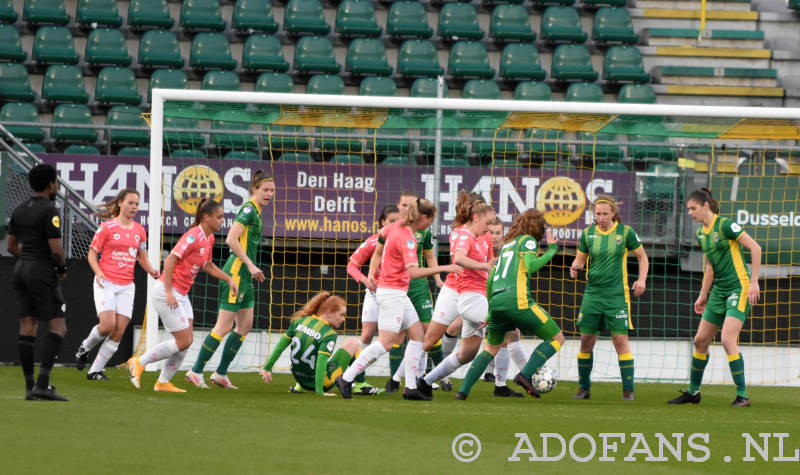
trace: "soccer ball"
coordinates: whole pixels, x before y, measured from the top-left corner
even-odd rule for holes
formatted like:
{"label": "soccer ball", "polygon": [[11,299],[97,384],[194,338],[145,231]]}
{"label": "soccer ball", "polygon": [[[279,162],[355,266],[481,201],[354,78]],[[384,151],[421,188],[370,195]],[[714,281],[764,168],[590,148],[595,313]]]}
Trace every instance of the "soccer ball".
{"label": "soccer ball", "polygon": [[543,365],[531,378],[532,384],[535,390],[539,393],[546,393],[552,391],[556,386],[558,379],[557,371]]}

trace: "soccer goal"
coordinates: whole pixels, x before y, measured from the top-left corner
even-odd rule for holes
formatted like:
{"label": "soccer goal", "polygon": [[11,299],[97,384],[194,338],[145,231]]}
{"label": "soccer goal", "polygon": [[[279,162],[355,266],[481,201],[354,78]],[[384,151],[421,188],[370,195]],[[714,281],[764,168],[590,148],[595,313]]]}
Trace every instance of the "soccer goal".
{"label": "soccer goal", "polygon": [[[348,309],[344,332],[358,333],[364,289],[346,274],[349,255],[377,229],[377,216],[405,190],[434,201],[440,210],[433,228],[434,250],[442,261],[447,259],[447,240],[458,190],[479,192],[492,204],[506,228],[518,212],[534,207],[542,210],[560,240],[559,255],[535,277],[536,298],[563,328],[568,342],[553,362],[563,379],[577,379],[578,334],[576,324],[586,274],[571,280],[569,270],[581,230],[592,222],[591,201],[605,192],[621,203],[621,218],[637,232],[651,260],[646,294],[632,300],[632,343],[638,381],[687,382],[694,334],[701,318],[691,309],[702,281],[702,254],[693,237],[697,226],[686,214],[686,194],[707,185],[720,201],[721,213],[739,223],[763,247],[762,302],[754,307],[740,336],[749,384],[800,385],[800,148],[800,109],[697,106],[528,100],[457,99],[437,97],[436,80],[431,80],[425,97],[388,97],[153,89],[152,94],[148,224],[151,262],[158,262],[187,228],[200,198],[210,196],[224,204],[226,233],[237,208],[248,198],[247,182],[258,168],[275,175],[277,192],[273,203],[263,211],[264,231],[259,265],[266,270],[268,282],[256,287],[255,327],[233,365],[240,371],[260,367],[294,311],[316,292],[327,289],[347,298]],[[217,285],[201,276],[192,291],[198,344],[214,324],[217,311]],[[616,355],[609,339],[601,335],[595,351],[593,380],[619,379]],[[705,381],[724,383],[731,379],[719,340],[713,346]],[[159,341],[158,317],[150,311],[139,341],[146,346]],[[221,264],[229,252],[220,238],[214,261]],[[387,375],[385,363],[373,366],[373,371]],[[636,275],[636,259],[630,259],[630,273]]]}

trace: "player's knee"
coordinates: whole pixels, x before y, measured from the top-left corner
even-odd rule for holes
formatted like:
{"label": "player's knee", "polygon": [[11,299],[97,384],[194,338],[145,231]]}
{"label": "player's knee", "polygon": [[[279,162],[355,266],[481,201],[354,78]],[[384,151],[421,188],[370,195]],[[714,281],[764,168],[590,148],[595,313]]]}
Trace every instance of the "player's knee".
{"label": "player's knee", "polygon": [[710,343],[709,339],[705,337],[700,335],[696,335],[693,341],[695,348],[698,352],[705,353],[707,350]]}
{"label": "player's knee", "polygon": [[736,335],[727,335],[723,334],[721,338],[721,342],[723,346],[728,354],[733,354],[738,353],[738,344]]}

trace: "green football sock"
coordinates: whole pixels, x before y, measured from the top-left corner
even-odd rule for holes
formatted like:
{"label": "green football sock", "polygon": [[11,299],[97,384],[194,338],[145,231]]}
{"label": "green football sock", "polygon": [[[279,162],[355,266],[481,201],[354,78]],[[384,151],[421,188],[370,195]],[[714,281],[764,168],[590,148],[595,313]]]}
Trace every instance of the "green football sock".
{"label": "green football sock", "polygon": [[634,391],[634,359],[632,353],[627,353],[625,354],[619,355],[619,366],[622,380],[623,390],[627,390]]}
{"label": "green football sock", "polygon": [[577,357],[578,359],[578,363],[579,383],[580,387],[588,390],[591,386],[591,374],[593,367],[593,352],[585,353],[579,352]]}
{"label": "green football sock", "polygon": [[554,340],[544,341],[535,348],[527,363],[521,372],[522,376],[528,379],[541,368],[547,360],[553,356],[561,347],[560,343]]}
{"label": "green football sock", "polygon": [[245,338],[237,333],[232,331],[229,335],[226,341],[219,366],[217,368],[216,372],[221,375],[227,374],[228,368],[238,352]]}
{"label": "green football sock", "polygon": [[428,353],[428,363],[429,369],[426,371],[429,372],[434,368],[440,364],[443,360],[442,344],[440,339],[435,345]]}
{"label": "green football sock", "polygon": [[746,390],[744,368],[744,362],[741,353],[736,354],[728,357],[729,361],[729,366],[733,380],[736,385],[736,395],[743,398],[748,398]]}
{"label": "green football sock", "polygon": [[221,341],[222,337],[212,331],[204,340],[195,363],[192,369],[194,373],[202,374],[206,364],[218,347]]}
{"label": "green football sock", "polygon": [[394,375],[403,359],[405,350],[405,343],[401,345],[393,345],[389,353],[390,378]]}
{"label": "green football sock", "polygon": [[466,375],[458,392],[467,395],[470,391],[473,385],[483,376],[484,372],[489,364],[494,358],[490,353],[484,350],[474,359]]}
{"label": "green football sock", "polygon": [[708,354],[699,353],[695,351],[692,359],[690,373],[690,383],[688,389],[689,394],[694,394],[700,390],[700,388],[705,368],[708,362]]}

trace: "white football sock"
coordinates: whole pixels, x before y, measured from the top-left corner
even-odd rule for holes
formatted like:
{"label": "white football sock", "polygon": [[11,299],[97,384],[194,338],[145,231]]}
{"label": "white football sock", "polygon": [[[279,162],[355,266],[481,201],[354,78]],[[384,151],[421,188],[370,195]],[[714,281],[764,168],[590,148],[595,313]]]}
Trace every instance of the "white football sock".
{"label": "white football sock", "polygon": [[514,341],[516,342],[509,343],[507,347],[509,356],[514,363],[518,368],[521,371],[528,362],[528,358],[525,354],[521,341]]}
{"label": "white football sock", "polygon": [[422,353],[422,341],[409,340],[407,344],[404,356],[405,366],[405,387],[408,389],[417,389],[416,381]]}
{"label": "white football sock", "polygon": [[427,369],[428,353],[423,351],[420,358],[419,365],[417,372],[417,379],[423,377]]}
{"label": "white football sock", "polygon": [[438,365],[424,378],[425,382],[431,385],[443,378],[448,376],[458,369],[461,365],[457,357],[457,354],[453,353],[446,358]]}
{"label": "white football sock", "polygon": [[173,337],[163,341],[157,345],[151,351],[147,351],[140,359],[140,363],[145,366],[148,364],[157,362],[170,357],[180,351]]}
{"label": "white football sock", "polygon": [[375,341],[364,349],[356,359],[347,369],[342,376],[343,380],[349,382],[353,382],[356,376],[362,372],[381,356],[387,352],[379,341]]}
{"label": "white football sock", "polygon": [[86,338],[81,344],[84,350],[88,351],[92,349],[106,338],[106,335],[100,335],[97,324],[91,330],[89,334]]}
{"label": "white football sock", "polygon": [[449,336],[446,332],[442,338],[442,347],[443,357],[445,358],[451,354],[455,348],[457,344],[458,340],[458,336]]}
{"label": "white football sock", "polygon": [[495,385],[500,387],[505,386],[510,362],[509,353],[507,348],[500,348],[493,361],[495,362],[495,368],[493,372],[495,379]]}
{"label": "white football sock", "polygon": [[186,355],[187,350],[183,350],[170,356],[165,363],[164,367],[162,369],[158,379],[159,382],[164,383],[169,382],[174,375],[180,367]]}
{"label": "white football sock", "polygon": [[103,371],[108,361],[115,353],[119,347],[119,343],[107,338],[100,347],[93,363],[88,373],[93,373]]}
{"label": "white football sock", "polygon": [[487,373],[494,373],[495,367],[495,360],[493,359],[487,366],[487,367],[484,372],[484,374]]}
{"label": "white football sock", "polygon": [[403,376],[405,372],[405,359],[403,359],[398,366],[397,370],[395,372],[392,376],[392,380],[399,383],[402,379]]}

